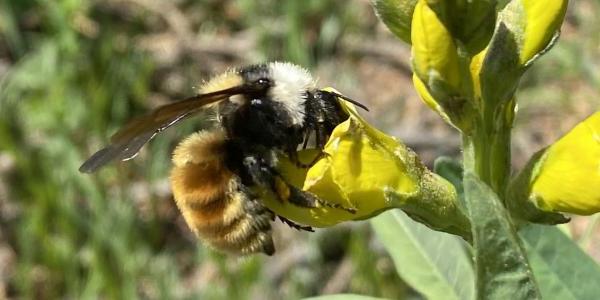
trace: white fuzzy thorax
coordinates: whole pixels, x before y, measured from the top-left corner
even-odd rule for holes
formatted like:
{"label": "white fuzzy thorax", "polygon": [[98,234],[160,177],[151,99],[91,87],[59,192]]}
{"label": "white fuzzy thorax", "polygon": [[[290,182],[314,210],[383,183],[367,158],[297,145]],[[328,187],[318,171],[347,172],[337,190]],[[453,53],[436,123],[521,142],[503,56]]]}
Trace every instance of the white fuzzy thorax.
{"label": "white fuzzy thorax", "polygon": [[277,101],[283,104],[290,113],[293,124],[302,125],[304,120],[306,95],[306,90],[311,90],[315,88],[315,83],[307,70],[291,63],[274,62],[269,64],[269,68],[275,85],[270,89],[270,96],[273,101]]}

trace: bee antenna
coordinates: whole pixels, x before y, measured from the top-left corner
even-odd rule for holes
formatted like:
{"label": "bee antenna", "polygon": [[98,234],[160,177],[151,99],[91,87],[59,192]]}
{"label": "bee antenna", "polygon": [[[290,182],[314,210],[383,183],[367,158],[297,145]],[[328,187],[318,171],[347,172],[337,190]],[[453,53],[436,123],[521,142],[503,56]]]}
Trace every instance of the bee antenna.
{"label": "bee antenna", "polygon": [[369,110],[366,106],[359,102],[343,95],[335,92],[327,92],[337,97],[342,99],[359,107],[366,111],[370,111]]}

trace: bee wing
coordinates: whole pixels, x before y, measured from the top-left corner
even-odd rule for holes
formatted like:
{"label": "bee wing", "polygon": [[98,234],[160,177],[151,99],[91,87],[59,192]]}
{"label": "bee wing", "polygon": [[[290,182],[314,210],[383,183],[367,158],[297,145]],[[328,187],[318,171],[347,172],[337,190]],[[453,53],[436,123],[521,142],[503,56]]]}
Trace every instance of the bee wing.
{"label": "bee wing", "polygon": [[90,173],[95,171],[113,160],[118,159],[123,161],[131,159],[136,156],[140,149],[155,136],[162,131],[194,113],[198,112],[200,109],[209,104],[221,101],[232,95],[243,93],[247,89],[243,86],[238,86],[211,93],[203,94],[191,97],[175,103],[162,106],[158,108],[146,115],[134,119],[122,128],[111,137],[111,144],[93,154],[90,158],[83,163],[79,169],[79,172]]}

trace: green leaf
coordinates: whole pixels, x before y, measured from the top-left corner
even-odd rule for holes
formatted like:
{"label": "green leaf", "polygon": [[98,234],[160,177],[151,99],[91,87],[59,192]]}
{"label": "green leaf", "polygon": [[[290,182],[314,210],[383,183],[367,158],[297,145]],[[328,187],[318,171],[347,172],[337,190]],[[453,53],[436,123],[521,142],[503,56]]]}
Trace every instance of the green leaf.
{"label": "green leaf", "polygon": [[405,42],[411,44],[411,25],[413,12],[417,2],[417,0],[371,0],[372,4],[379,19],[389,28],[392,33]]}
{"label": "green leaf", "polygon": [[472,173],[466,172],[464,181],[466,201],[472,223],[475,266],[477,277],[477,299],[540,299],[540,293],[534,278],[523,248],[507,214],[498,197],[486,184],[482,182]]}
{"label": "green leaf", "polygon": [[383,214],[371,221],[375,231],[394,261],[397,271],[402,279],[406,281],[409,285],[429,299],[474,299],[474,276],[471,261],[468,255],[463,242],[456,236],[434,231],[412,220],[399,210],[393,210]]}
{"label": "green leaf", "polygon": [[304,298],[304,300],[381,300],[384,298],[379,298],[354,294],[336,294],[332,295],[328,295],[313,297],[308,298]]}
{"label": "green leaf", "polygon": [[530,225],[519,232],[523,240],[535,276],[540,285],[541,295],[546,299],[597,299],[600,294],[600,266],[590,257],[586,254],[569,238],[557,228],[552,226]]}

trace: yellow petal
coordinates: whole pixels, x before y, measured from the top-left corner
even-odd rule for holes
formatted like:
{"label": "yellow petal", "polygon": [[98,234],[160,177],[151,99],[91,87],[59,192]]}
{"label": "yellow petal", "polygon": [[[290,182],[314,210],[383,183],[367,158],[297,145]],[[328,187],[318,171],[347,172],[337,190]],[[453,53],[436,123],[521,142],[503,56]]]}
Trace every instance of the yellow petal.
{"label": "yellow petal", "polygon": [[[317,227],[328,227],[344,221],[352,220],[354,215],[342,209],[319,205],[317,208],[304,208],[287,202],[283,202],[278,199],[268,191],[260,190],[262,198],[266,206],[277,214],[297,223]],[[328,159],[320,159],[310,170],[321,173],[317,185],[308,191],[316,195],[325,201],[332,204],[336,203],[340,204],[344,203],[344,207],[348,207],[348,200],[344,199],[340,190],[331,180],[329,161]],[[278,170],[286,181],[296,187],[302,188],[305,183],[308,171],[307,169],[298,168],[284,156],[279,157]],[[310,161],[309,157],[313,157],[314,151],[303,151],[299,154],[301,161]]]}
{"label": "yellow petal", "polygon": [[413,83],[417,92],[419,95],[421,100],[429,107],[440,115],[447,123],[452,124],[448,116],[443,109],[428,91],[427,87],[419,77],[415,74],[412,75]]}
{"label": "yellow petal", "polygon": [[420,0],[417,4],[413,15],[411,33],[412,51],[414,71],[427,85],[431,76],[434,76],[443,80],[453,88],[458,89],[460,84],[460,73],[458,55],[452,36],[433,10],[428,6],[424,0]]}
{"label": "yellow petal", "polygon": [[520,57],[520,61],[524,64],[530,60],[536,55],[546,48],[551,40],[560,28],[566,12],[568,0],[548,0],[544,1],[534,0],[522,0],[522,5],[524,10],[525,22],[524,42],[521,48]]}
{"label": "yellow petal", "polygon": [[487,48],[482,51],[474,56],[473,57],[470,64],[470,70],[472,78],[474,94],[474,99],[481,99],[481,90],[480,73],[485,56],[487,52]]}
{"label": "yellow petal", "polygon": [[600,211],[600,112],[598,112],[579,124],[563,137],[547,149],[545,153],[532,187],[530,199],[536,203],[539,208],[549,211],[567,212],[582,215],[589,215]]}

